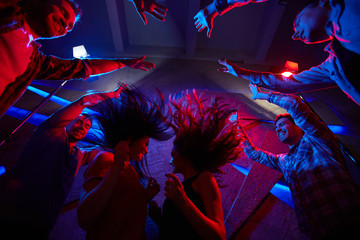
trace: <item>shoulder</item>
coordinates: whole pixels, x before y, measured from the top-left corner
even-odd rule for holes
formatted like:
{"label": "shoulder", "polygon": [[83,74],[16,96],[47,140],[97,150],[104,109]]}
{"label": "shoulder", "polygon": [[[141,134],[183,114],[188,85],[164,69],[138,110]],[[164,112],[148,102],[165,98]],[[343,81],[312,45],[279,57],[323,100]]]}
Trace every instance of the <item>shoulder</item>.
{"label": "shoulder", "polygon": [[94,159],[88,166],[84,174],[84,178],[87,180],[91,178],[97,178],[95,177],[101,178],[105,176],[112,166],[113,162],[113,153],[105,151],[97,153],[97,154]]}
{"label": "shoulder", "polygon": [[200,173],[198,177],[194,180],[193,185],[194,190],[200,194],[201,196],[201,193],[210,194],[217,193],[217,191],[219,188],[216,180],[212,173],[208,171],[203,171],[205,172]]}

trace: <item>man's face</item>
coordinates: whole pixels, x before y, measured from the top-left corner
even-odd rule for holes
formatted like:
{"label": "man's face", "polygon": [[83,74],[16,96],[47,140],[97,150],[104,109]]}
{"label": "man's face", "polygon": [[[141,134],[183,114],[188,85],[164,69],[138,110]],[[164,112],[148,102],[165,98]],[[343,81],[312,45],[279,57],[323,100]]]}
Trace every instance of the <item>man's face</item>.
{"label": "man's face", "polygon": [[86,136],[86,135],[91,127],[92,123],[91,123],[90,119],[89,119],[82,115],[81,115],[78,117],[68,125],[67,130],[68,135],[70,142],[75,142],[79,141]]}
{"label": "man's face", "polygon": [[326,9],[317,5],[316,7],[307,7],[302,10],[297,16],[294,23],[294,30],[295,32],[292,37],[295,40],[300,40],[307,44],[313,44],[322,42],[330,40],[331,38],[326,31],[326,25],[328,21],[328,13]]}
{"label": "man's face", "polygon": [[299,134],[302,135],[302,130],[300,130],[298,126],[293,123],[288,118],[284,117],[282,118],[280,118],[276,123],[276,131],[277,135],[281,142],[284,142],[282,143],[293,145],[298,138],[299,138]]}
{"label": "man's face", "polygon": [[46,0],[37,9],[32,10],[30,16],[26,19],[30,27],[35,35],[36,38],[54,38],[66,35],[70,31],[72,30],[75,22],[75,13],[73,9],[69,3],[65,0]]}
{"label": "man's face", "polygon": [[140,161],[144,156],[144,155],[148,153],[148,151],[149,137],[147,136],[144,137],[133,141],[130,145],[130,150],[129,155],[130,153],[130,158],[136,161]]}

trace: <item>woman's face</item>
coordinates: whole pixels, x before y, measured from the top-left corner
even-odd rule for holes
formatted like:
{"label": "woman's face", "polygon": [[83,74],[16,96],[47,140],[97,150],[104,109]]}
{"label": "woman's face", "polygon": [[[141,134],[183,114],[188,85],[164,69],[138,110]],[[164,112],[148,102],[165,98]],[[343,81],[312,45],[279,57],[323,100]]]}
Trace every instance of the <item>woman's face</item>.
{"label": "woman's face", "polygon": [[185,159],[181,156],[179,152],[176,148],[177,147],[173,147],[171,154],[172,157],[170,161],[170,164],[174,167],[173,172],[174,173],[182,173],[185,165]]}
{"label": "woman's face", "polygon": [[146,136],[139,139],[132,141],[130,145],[129,144],[130,150],[130,159],[132,159],[136,161],[141,161],[144,155],[148,153],[149,136]]}

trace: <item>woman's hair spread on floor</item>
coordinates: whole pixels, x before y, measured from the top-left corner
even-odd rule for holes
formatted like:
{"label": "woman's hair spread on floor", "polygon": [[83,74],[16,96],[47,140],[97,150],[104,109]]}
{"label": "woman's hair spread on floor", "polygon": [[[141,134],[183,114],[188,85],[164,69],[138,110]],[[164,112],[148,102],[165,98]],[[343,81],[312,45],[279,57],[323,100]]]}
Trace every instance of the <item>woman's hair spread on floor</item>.
{"label": "woman's hair spread on floor", "polygon": [[172,126],[176,133],[176,137],[174,141],[174,145],[181,154],[192,163],[193,167],[198,171],[208,171],[217,172],[218,168],[228,163],[236,160],[241,150],[239,146],[241,139],[239,136],[239,129],[237,120],[230,122],[230,116],[236,113],[236,109],[232,109],[227,105],[221,97],[213,97],[210,99],[205,99],[200,96],[194,90],[192,94],[187,93],[179,99],[171,99],[171,104],[174,109],[172,113],[173,121]]}
{"label": "woman's hair spread on floor", "polygon": [[95,106],[94,110],[99,113],[95,117],[99,129],[102,134],[101,137],[95,136],[96,142],[100,146],[112,149],[121,141],[130,139],[136,140],[146,136],[159,141],[164,141],[169,139],[174,136],[171,126],[171,122],[168,114],[165,110],[164,98],[159,90],[159,97],[155,98],[146,95],[135,88],[126,87],[118,99],[108,99]]}

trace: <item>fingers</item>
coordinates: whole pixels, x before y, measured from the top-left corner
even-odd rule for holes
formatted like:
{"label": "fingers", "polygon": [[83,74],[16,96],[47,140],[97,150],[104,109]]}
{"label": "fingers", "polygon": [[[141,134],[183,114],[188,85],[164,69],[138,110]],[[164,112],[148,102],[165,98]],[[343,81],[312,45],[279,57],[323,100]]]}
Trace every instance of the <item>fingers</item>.
{"label": "fingers", "polygon": [[168,8],[164,6],[157,2],[154,3],[154,4],[156,7],[157,8],[161,9],[163,11],[167,11],[168,9]]}
{"label": "fingers", "polygon": [[210,38],[211,38],[212,28],[209,28],[208,26],[207,37]]}
{"label": "fingers", "polygon": [[144,24],[145,25],[147,25],[147,19],[145,15],[145,12],[141,11],[138,11],[138,13]]}
{"label": "fingers", "polygon": [[170,181],[170,178],[173,182],[179,185],[181,184],[180,180],[178,178],[175,174],[171,173],[166,174],[164,175],[169,178]]}
{"label": "fingers", "polygon": [[156,179],[155,179],[151,177],[150,178],[148,184],[149,187],[159,189],[160,191],[160,186],[157,182]]}
{"label": "fingers", "polygon": [[114,98],[119,98],[121,93],[122,92],[127,88],[127,84],[123,83],[121,83],[121,84],[118,88],[114,90]]}
{"label": "fingers", "polygon": [[165,16],[158,13],[154,11],[148,13],[150,14],[155,18],[160,21],[163,22],[165,21]]}
{"label": "fingers", "polygon": [[139,57],[132,60],[134,60],[138,62],[139,62],[145,59],[147,57],[145,56],[141,56],[143,57]]}
{"label": "fingers", "polygon": [[218,63],[226,66],[229,65],[228,60],[224,58],[222,58],[218,60]]}
{"label": "fingers", "polygon": [[220,68],[216,71],[225,72],[229,72],[228,68]]}
{"label": "fingers", "polygon": [[167,196],[168,197],[173,195],[177,190],[177,189],[179,186],[178,184],[171,180],[167,180],[165,184],[164,191],[165,189],[165,196]]}
{"label": "fingers", "polygon": [[147,71],[152,69],[156,66],[154,65],[156,64],[149,62],[144,61],[139,63],[136,65],[132,67],[138,69],[145,71]]}

